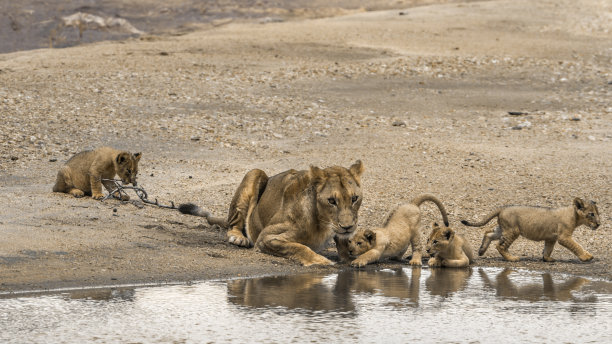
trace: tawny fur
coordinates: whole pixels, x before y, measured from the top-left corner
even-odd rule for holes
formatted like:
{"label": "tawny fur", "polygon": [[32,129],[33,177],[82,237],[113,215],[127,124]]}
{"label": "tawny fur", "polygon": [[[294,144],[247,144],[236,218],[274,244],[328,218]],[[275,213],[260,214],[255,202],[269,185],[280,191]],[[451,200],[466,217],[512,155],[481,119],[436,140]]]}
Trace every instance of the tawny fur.
{"label": "tawny fur", "polygon": [[421,214],[419,207],[424,201],[430,201],[436,204],[440,211],[445,225],[448,225],[448,218],[446,210],[440,201],[435,197],[431,195],[421,195],[413,200],[409,203],[398,206],[395,210],[391,212],[384,224],[383,227],[371,229],[359,229],[355,233],[348,241],[349,256],[359,256],[351,262],[351,266],[361,267],[385,258],[402,259],[408,248],[412,246],[412,258],[409,262],[410,265],[421,265],[422,251],[421,235],[419,226],[420,222]]}
{"label": "tawny fur", "polygon": [[483,220],[477,223],[472,223],[463,219],[462,223],[468,226],[480,227],[485,225],[494,218],[498,218],[498,227],[494,230],[490,230],[485,233],[479,252],[480,257],[485,253],[492,240],[500,240],[496,248],[505,260],[517,262],[519,258],[509,253],[507,248],[521,235],[528,239],[536,241],[545,241],[543,253],[543,260],[549,262],[555,261],[551,255],[556,242],[567,248],[583,262],[592,260],[593,256],[578,244],[572,237],[574,230],[581,225],[586,225],[594,230],[599,227],[600,223],[599,213],[596,204],[592,201],[586,202],[579,198],[575,198],[571,206],[553,209],[523,206],[511,206],[499,208],[491,213]]}
{"label": "tawny fur", "polygon": [[431,257],[427,264],[432,267],[466,267],[474,262],[474,258],[473,251],[470,244],[461,234],[457,234],[453,229],[440,227],[437,223],[433,223],[432,230],[426,245],[426,251]]}
{"label": "tawny fur", "polygon": [[313,166],[308,170],[299,171],[289,170],[271,177],[267,176],[264,171],[256,169],[247,173],[236,191],[229,208],[227,221],[212,218],[209,213],[194,205],[182,205],[178,208],[186,213],[206,217],[208,221],[228,228],[227,235],[229,243],[244,247],[254,246],[262,252],[297,260],[304,265],[329,265],[333,264],[330,260],[316,253],[326,245],[334,234],[344,239],[355,230],[358,218],[358,211],[362,201],[361,178],[364,168],[360,160],[347,169],[338,166],[322,169]]}
{"label": "tawny fur", "polygon": [[[105,182],[101,179],[113,179],[117,174],[125,185],[130,183],[136,185],[138,171],[138,164],[142,154],[138,153],[133,154],[129,152],[117,150],[109,147],[101,147],[92,151],[85,151],[78,153],[68,160],[64,166],[58,171],[56,182],[53,188],[53,192],[59,192],[68,193],[76,197],[82,197],[86,195],[90,195],[95,199],[102,199],[104,196],[102,192],[102,184],[110,192],[114,190],[114,184],[111,182]],[[129,196],[123,195],[122,200],[129,200]]]}

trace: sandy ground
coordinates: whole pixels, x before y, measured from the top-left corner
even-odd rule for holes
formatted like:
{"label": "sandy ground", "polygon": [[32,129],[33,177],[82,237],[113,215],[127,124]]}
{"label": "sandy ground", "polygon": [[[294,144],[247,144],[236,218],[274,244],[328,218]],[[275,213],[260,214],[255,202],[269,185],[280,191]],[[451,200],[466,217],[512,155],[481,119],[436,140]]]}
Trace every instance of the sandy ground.
{"label": "sandy ground", "polygon": [[[329,18],[265,23],[232,23],[180,36],[146,36],[119,42],[106,42],[63,49],[46,49],[0,55],[0,291],[137,283],[158,283],[342,268],[348,267],[304,268],[291,261],[228,245],[223,232],[199,218],[183,215],[176,211],[110,200],[102,202],[50,192],[58,169],[73,153],[103,145],[143,152],[139,184],[162,202],[194,202],[224,217],[235,189],[248,169],[261,168],[271,175],[293,167],[348,165],[360,158],[365,164],[363,205],[360,214],[360,226],[378,226],[393,207],[425,192],[439,196],[449,210],[451,222],[477,249],[485,229],[463,227],[459,220],[480,218],[495,207],[512,203],[556,207],[569,205],[575,196],[598,202],[602,223],[597,231],[580,226],[573,235],[596,259],[584,264],[563,247],[554,248],[555,264],[540,261],[543,244],[519,238],[509,250],[522,258],[518,263],[503,262],[493,247],[475,263],[479,266],[501,266],[565,272],[611,279],[612,127],[612,5],[607,1],[542,1],[512,0],[429,5],[403,10],[373,11]],[[423,205],[423,233],[437,217],[432,205]],[[322,252],[335,260],[334,247]],[[508,111],[524,112],[516,117]]]}

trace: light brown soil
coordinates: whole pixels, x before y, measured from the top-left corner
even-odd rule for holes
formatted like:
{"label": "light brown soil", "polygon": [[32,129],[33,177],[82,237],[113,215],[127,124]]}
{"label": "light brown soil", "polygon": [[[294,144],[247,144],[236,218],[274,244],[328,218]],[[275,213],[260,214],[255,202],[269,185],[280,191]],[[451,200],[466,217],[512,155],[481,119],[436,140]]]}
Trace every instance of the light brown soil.
{"label": "light brown soil", "polygon": [[[598,201],[602,224],[596,232],[580,226],[573,235],[596,259],[584,264],[563,247],[554,248],[555,263],[541,262],[542,244],[520,238],[509,250],[522,258],[518,263],[503,262],[493,247],[475,263],[481,266],[504,266],[589,275],[611,279],[612,129],[612,35],[611,5],[605,1],[541,1],[515,0],[433,5],[400,10],[361,13],[338,17],[266,23],[232,23],[180,36],[150,36],[126,41],[99,43],[64,49],[29,51],[0,55],[0,203],[0,291],[148,282],[157,283],[341,268],[304,268],[288,260],[228,245],[223,232],[198,218],[151,206],[140,207],[111,200],[102,202],[50,192],[58,169],[73,153],[103,145],[143,152],[139,182],[159,202],[194,202],[218,215],[225,215],[234,190],[248,170],[261,167],[271,175],[295,167],[348,165],[360,158],[366,166],[360,226],[377,226],[394,206],[424,192],[438,195],[449,210],[451,222],[477,249],[485,229],[462,227],[459,220],[480,218],[495,207],[509,203],[553,207],[566,206],[577,196]],[[437,217],[434,206],[424,205],[423,232]],[[335,259],[334,247],[323,253]],[[509,111],[526,112],[518,116],[508,115]]]}

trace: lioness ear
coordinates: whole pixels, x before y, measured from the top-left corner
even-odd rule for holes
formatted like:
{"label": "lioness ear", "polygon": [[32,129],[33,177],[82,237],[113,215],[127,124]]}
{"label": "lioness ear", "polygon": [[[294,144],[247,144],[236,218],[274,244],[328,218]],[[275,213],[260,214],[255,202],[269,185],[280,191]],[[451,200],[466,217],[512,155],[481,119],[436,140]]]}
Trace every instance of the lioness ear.
{"label": "lioness ear", "polygon": [[140,159],[142,155],[142,153],[138,152],[139,153],[135,153],[134,156],[135,160],[138,162]]}
{"label": "lioness ear", "polygon": [[116,159],[116,160],[118,164],[122,164],[126,162],[128,158],[128,153],[123,152],[119,154],[118,155]]}
{"label": "lioness ear", "polygon": [[312,166],[310,166],[309,174],[310,178],[317,182],[318,182],[324,179],[325,177],[325,171],[315,166],[310,165]]}
{"label": "lioness ear", "polygon": [[348,169],[351,174],[355,179],[358,184],[360,184],[360,178],[364,170],[364,167],[361,161],[362,160],[358,160]]}
{"label": "lioness ear", "polygon": [[581,210],[585,208],[584,201],[580,198],[575,198],[574,201],[574,205],[576,209]]}
{"label": "lioness ear", "polygon": [[371,243],[376,239],[376,233],[368,229],[364,233],[364,235],[367,241]]}

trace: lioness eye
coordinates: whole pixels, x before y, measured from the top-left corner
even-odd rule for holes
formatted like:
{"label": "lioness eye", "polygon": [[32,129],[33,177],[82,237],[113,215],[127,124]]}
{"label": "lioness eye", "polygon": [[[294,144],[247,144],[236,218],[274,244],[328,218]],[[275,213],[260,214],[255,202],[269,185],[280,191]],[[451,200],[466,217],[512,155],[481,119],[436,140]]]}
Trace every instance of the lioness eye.
{"label": "lioness eye", "polygon": [[354,204],[358,199],[358,196],[354,195],[351,199]]}
{"label": "lioness eye", "polygon": [[127,169],[127,173],[130,174],[132,173],[131,169]]}
{"label": "lioness eye", "polygon": [[329,198],[328,199],[329,204],[334,205],[336,205],[336,201],[335,198],[331,197]]}
{"label": "lioness eye", "polygon": [[434,239],[433,244],[437,244],[438,242],[439,241],[435,240]]}

